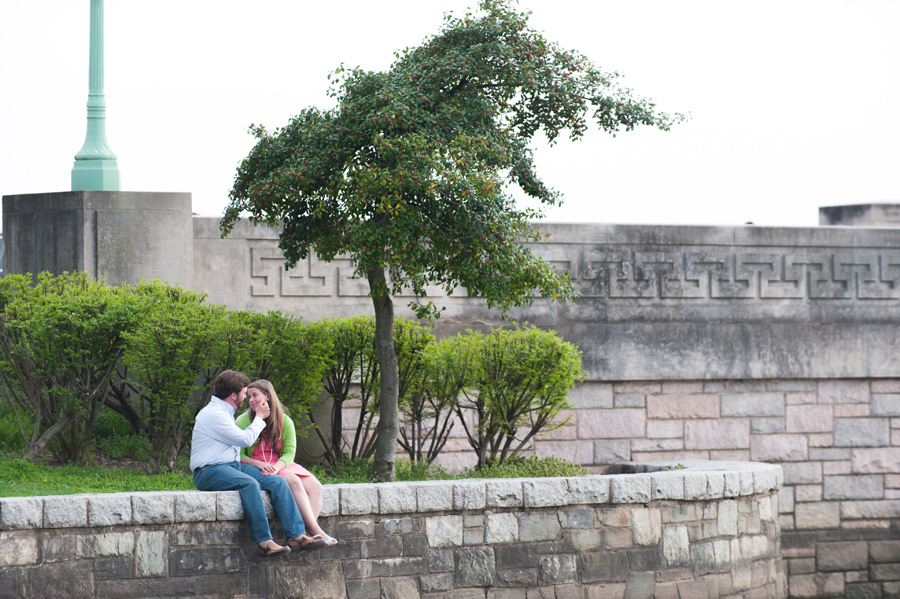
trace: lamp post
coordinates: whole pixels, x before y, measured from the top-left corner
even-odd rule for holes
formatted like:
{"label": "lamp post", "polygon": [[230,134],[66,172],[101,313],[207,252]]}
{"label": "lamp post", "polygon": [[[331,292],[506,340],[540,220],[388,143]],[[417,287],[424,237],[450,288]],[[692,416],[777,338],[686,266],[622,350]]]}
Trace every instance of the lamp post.
{"label": "lamp post", "polygon": [[103,22],[103,0],[90,0],[90,43],[89,88],[87,107],[87,131],[84,145],[76,155],[71,178],[73,191],[88,190],[118,191],[120,186],[116,154],[112,152],[107,142],[105,126],[106,106],[104,89]]}

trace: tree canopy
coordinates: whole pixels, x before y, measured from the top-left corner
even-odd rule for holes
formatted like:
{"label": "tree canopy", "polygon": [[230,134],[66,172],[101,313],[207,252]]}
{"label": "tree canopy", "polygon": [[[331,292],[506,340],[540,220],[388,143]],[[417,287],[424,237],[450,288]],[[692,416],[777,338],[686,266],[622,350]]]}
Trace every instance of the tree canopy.
{"label": "tree canopy", "polygon": [[[283,226],[279,243],[289,269],[313,251],[326,262],[341,254],[350,256],[358,275],[369,279],[378,324],[385,326],[393,314],[389,296],[409,288],[417,295],[413,306],[420,316],[438,313],[438,308],[426,299],[426,285],[439,285],[449,293],[459,286],[500,310],[529,303],[534,294],[561,300],[573,297],[569,278],[532,253],[529,243],[541,239],[529,221],[542,216],[539,210],[517,207],[509,188],[514,185],[546,206],[561,202],[560,194],[545,184],[537,175],[531,141],[541,131],[552,144],[564,133],[574,140],[582,136],[592,119],[600,129],[614,134],[643,124],[665,130],[684,117],[657,112],[653,103],[618,85],[618,73],[602,71],[580,53],[559,47],[528,26],[528,12],[517,12],[510,0],[482,0],[477,13],[446,17],[442,30],[418,46],[398,52],[391,68],[384,72],[337,68],[330,93],[337,103],[332,109],[305,108],[280,130],[251,125],[257,144],[239,167],[221,227],[224,237],[246,212],[252,222]],[[376,334],[390,346],[391,328]],[[382,374],[397,368],[380,362]],[[392,382],[383,375],[382,386]]]}

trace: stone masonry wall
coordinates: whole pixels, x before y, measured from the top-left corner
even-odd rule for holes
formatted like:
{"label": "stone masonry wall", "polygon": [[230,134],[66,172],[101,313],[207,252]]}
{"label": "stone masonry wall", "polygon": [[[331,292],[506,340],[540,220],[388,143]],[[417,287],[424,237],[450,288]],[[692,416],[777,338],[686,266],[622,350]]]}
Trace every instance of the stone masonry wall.
{"label": "stone masonry wall", "polygon": [[784,471],[784,485],[779,492],[779,519],[783,537],[783,553],[789,572],[788,585],[790,597],[900,597],[900,379],[865,380],[789,380],[617,383],[587,383],[576,388],[571,398],[576,405],[566,425],[543,436],[535,445],[538,455],[559,455],[583,464],[598,466],[622,460],[754,460],[780,464]]}
{"label": "stone masonry wall", "polygon": [[627,464],[620,468],[640,473],[549,479],[480,480],[326,486],[323,523],[341,542],[304,558],[295,553],[276,560],[255,558],[237,492],[169,492],[0,499],[0,597],[14,599],[100,599],[178,597],[222,598],[411,599],[462,599],[751,598],[777,598],[786,596],[777,517],[781,468],[772,465],[743,463],[689,463],[684,470],[662,471],[664,464]]}

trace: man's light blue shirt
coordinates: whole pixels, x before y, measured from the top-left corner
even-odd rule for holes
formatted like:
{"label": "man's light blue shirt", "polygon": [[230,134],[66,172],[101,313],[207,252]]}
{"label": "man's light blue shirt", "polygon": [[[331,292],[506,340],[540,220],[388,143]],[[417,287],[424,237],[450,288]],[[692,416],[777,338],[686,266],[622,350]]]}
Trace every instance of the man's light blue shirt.
{"label": "man's light blue shirt", "polygon": [[235,408],[216,396],[212,396],[209,404],[198,413],[192,435],[190,466],[192,471],[205,466],[239,461],[239,448],[252,446],[265,427],[265,421],[257,416],[248,428],[243,430],[236,425],[234,420]]}

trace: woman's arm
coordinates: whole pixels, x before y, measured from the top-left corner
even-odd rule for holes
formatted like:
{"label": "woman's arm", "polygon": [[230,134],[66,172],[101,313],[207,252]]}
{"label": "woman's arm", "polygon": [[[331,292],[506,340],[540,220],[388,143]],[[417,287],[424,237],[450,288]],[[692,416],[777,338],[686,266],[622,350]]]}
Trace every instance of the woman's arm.
{"label": "woman's arm", "polygon": [[282,442],[282,447],[280,453],[280,459],[284,462],[285,466],[294,462],[296,451],[296,433],[295,426],[292,420],[289,416],[285,415],[283,419]]}

